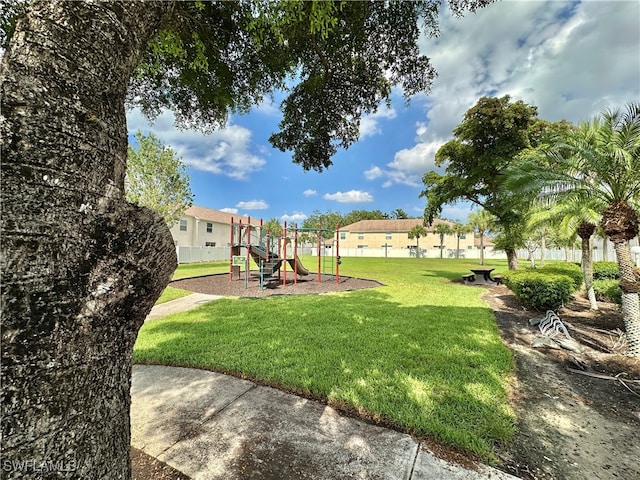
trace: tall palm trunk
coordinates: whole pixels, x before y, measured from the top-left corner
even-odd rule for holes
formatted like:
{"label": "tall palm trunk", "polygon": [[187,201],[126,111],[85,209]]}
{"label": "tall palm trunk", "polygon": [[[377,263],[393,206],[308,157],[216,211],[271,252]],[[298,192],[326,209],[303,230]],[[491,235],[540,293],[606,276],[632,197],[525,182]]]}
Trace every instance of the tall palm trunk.
{"label": "tall palm trunk", "polygon": [[129,478],[131,354],[139,327],[169,280],[177,262],[170,232],[158,214],[126,203],[123,192],[128,142],[124,104],[130,75],[172,4],[168,2],[68,2],[44,1],[28,5],[28,13],[20,19],[0,66],[2,162],[2,356],[1,375],[3,479],[44,478],[36,469],[13,469],[28,460],[35,465],[53,465],[60,470],[45,478]]}
{"label": "tall palm trunk", "polygon": [[603,260],[604,261],[608,261],[608,256],[609,258],[608,251],[608,240],[605,235],[605,237],[602,242]]}
{"label": "tall palm trunk", "polygon": [[630,354],[636,357],[640,357],[640,306],[638,288],[638,283],[634,271],[634,265],[632,259],[630,247],[628,242],[614,242],[614,251],[615,251],[620,273],[620,286],[622,290],[622,311],[629,348]]}
{"label": "tall palm trunk", "polygon": [[617,202],[609,206],[603,214],[602,223],[603,229],[613,243],[620,275],[620,287],[622,291],[622,312],[630,354],[636,357],[640,357],[640,316],[639,287],[634,268],[629,241],[638,234],[638,218],[634,209],[624,202]]}
{"label": "tall palm trunk", "polygon": [[586,222],[582,222],[578,227],[577,232],[581,239],[581,245],[582,255],[581,264],[583,272],[585,287],[591,310],[598,310],[598,307],[593,286],[593,262],[591,244],[591,237],[595,231],[596,225]]}

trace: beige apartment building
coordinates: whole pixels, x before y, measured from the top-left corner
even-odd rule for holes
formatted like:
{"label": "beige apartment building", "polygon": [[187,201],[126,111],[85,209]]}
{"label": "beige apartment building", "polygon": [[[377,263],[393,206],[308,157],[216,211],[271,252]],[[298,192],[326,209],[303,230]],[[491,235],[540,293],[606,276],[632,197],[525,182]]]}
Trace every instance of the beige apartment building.
{"label": "beige apartment building", "polygon": [[[391,249],[414,249],[419,244],[420,249],[440,249],[440,236],[433,231],[437,224],[444,223],[452,227],[454,223],[436,218],[432,226],[425,227],[428,234],[418,239],[409,239],[408,233],[414,226],[423,224],[423,219],[397,219],[395,220],[363,220],[340,228],[340,249],[366,249],[373,248],[378,249],[382,248]],[[460,250],[470,250],[474,248],[474,235],[470,233],[460,237]],[[454,251],[457,247],[457,236],[453,234],[444,236],[444,251]]]}
{"label": "beige apartment building", "polygon": [[203,207],[195,206],[191,206],[185,211],[180,219],[170,230],[174,240],[175,245],[181,247],[227,247],[230,243],[231,222],[232,217],[236,223],[241,220],[245,225],[248,221],[248,217],[237,216],[224,212]]}

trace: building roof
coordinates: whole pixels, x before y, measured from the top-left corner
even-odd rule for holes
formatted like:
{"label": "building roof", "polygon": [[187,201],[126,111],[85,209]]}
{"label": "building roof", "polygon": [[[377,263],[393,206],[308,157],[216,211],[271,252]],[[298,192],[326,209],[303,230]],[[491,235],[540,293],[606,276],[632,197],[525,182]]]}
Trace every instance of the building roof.
{"label": "building roof", "polygon": [[248,218],[244,216],[229,214],[229,213],[194,205],[188,208],[182,215],[196,217],[201,220],[225,224],[231,224],[232,219],[237,223],[240,219],[244,223],[248,223]]}
{"label": "building roof", "polygon": [[[340,228],[341,231],[362,232],[376,232],[385,233],[402,232],[400,233],[409,232],[415,225],[423,225],[423,218],[417,218],[415,219],[392,219],[370,220],[362,220]],[[453,226],[453,223],[445,220],[438,219],[434,219],[433,224],[424,228],[428,231],[432,231],[437,224],[444,223]]]}
{"label": "building roof", "polygon": [[[494,243],[493,242],[494,238],[491,236],[485,235],[483,239],[483,246],[486,248],[490,248],[494,247]],[[480,247],[480,237],[478,236],[474,236],[474,246],[478,248]]]}

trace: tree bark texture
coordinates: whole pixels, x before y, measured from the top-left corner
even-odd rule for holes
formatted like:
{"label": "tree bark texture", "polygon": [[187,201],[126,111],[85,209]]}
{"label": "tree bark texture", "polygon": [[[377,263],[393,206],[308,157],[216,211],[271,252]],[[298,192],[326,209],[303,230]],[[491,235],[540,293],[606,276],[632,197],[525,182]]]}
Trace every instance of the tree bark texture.
{"label": "tree bark texture", "polygon": [[609,205],[603,213],[601,225],[605,233],[613,243],[620,275],[620,287],[622,291],[622,311],[631,356],[640,357],[640,321],[639,282],[635,275],[635,267],[632,259],[629,241],[638,234],[639,220],[635,209],[625,202],[621,201]]}
{"label": "tree bark texture", "polygon": [[148,42],[173,4],[166,2],[74,2],[44,1],[29,5],[29,12],[21,18],[0,66],[2,154],[2,391],[2,478],[129,478],[131,353],[139,328],[176,267],[175,249],[168,229],[158,214],[125,203],[123,188],[128,144],[124,103],[129,78]]}
{"label": "tree bark texture", "polygon": [[614,243],[614,246],[620,274],[620,286],[622,290],[621,308],[625,325],[625,331],[629,347],[629,353],[635,357],[640,357],[640,296],[638,292],[638,282],[634,272],[634,266],[631,254],[630,246],[628,241]]}
{"label": "tree bark texture", "polygon": [[518,268],[518,260],[517,253],[515,250],[511,249],[507,249],[506,252],[508,264],[508,270],[517,270]]}
{"label": "tree bark texture", "polygon": [[598,310],[597,302],[593,285],[593,262],[591,244],[591,237],[595,231],[596,226],[587,222],[582,222],[579,226],[577,232],[581,239],[581,253],[582,251],[581,263],[587,296],[589,301],[591,310]]}

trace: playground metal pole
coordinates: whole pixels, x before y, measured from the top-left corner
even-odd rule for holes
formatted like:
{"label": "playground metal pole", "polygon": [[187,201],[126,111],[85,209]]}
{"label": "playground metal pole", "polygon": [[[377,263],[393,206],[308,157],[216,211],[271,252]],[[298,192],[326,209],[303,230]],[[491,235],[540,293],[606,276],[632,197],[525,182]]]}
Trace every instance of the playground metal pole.
{"label": "playground metal pole", "polygon": [[336,274],[335,283],[338,284],[339,282],[339,268],[340,264],[339,247],[339,230],[340,226],[338,225],[337,224],[336,231],[336,249],[335,253],[336,257]]}
{"label": "playground metal pole", "polygon": [[230,262],[229,267],[229,281],[233,281],[233,260],[234,232],[234,219],[235,218],[231,217],[230,241],[230,254],[229,258]]}
{"label": "playground metal pole", "polygon": [[297,284],[298,269],[297,254],[298,232],[297,228],[297,224],[294,224],[294,285]]}
{"label": "playground metal pole", "polygon": [[282,265],[283,271],[283,285],[286,285],[287,279],[287,271],[286,267],[287,261],[287,244],[286,240],[287,236],[287,223],[285,220],[284,225],[284,230],[282,244],[283,242],[283,253],[282,257],[283,261]]}
{"label": "playground metal pole", "polygon": [[318,283],[321,283],[321,236],[322,238],[321,231],[321,227],[322,226],[318,225],[318,248],[317,252],[318,260],[318,270],[317,279]]}
{"label": "playground metal pole", "polygon": [[248,287],[248,281],[250,266],[250,261],[251,239],[251,218],[249,215],[248,219],[247,230],[247,245],[246,250],[245,275],[245,289],[249,288]]}
{"label": "playground metal pole", "polygon": [[270,231],[268,228],[266,231],[265,239],[266,259],[268,262],[270,258]]}
{"label": "playground metal pole", "polygon": [[[282,246],[281,237],[278,237],[277,242],[277,255],[280,260],[283,256]],[[282,273],[281,269],[278,269],[278,282],[281,282],[282,278]]]}

